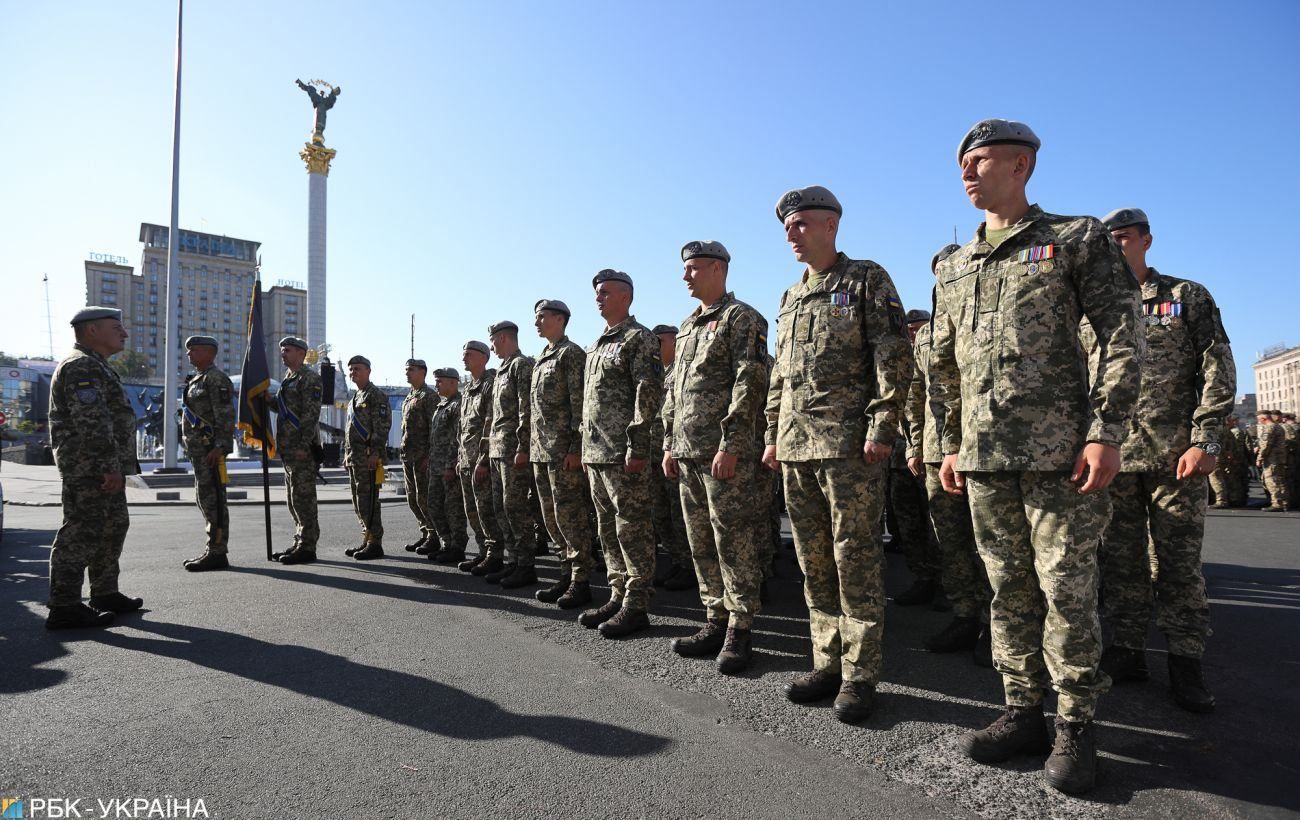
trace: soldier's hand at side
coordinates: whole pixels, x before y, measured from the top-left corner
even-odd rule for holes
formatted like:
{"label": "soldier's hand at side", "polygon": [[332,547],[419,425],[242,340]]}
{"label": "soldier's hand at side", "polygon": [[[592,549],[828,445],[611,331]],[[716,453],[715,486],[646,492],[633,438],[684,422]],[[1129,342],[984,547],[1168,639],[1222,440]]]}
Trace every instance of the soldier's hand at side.
{"label": "soldier's hand at side", "polygon": [[570,453],[565,456],[562,465],[562,469],[566,471],[575,472],[583,468],[580,454],[574,453]]}
{"label": "soldier's hand at side", "polygon": [[626,456],[624,473],[635,474],[641,473],[644,469],[647,459],[635,458],[631,456]]}
{"label": "soldier's hand at side", "polygon": [[121,471],[103,474],[103,481],[101,485],[101,491],[106,494],[113,495],[122,492],[124,487],[124,479]]}
{"label": "soldier's hand at side", "polygon": [[940,470],[940,481],[945,492],[954,495],[964,495],[965,480],[963,474],[956,470],[957,454],[949,454],[944,457]]}
{"label": "soldier's hand at side", "polygon": [[205,464],[210,468],[216,468],[222,454],[221,451],[214,449],[207,453],[204,458]]}
{"label": "soldier's hand at side", "polygon": [[907,462],[908,470],[916,477],[922,477],[924,474],[924,464],[921,457],[911,457]]}
{"label": "soldier's hand at side", "polygon": [[678,473],[675,460],[670,452],[665,452],[663,458],[661,466],[663,472],[666,477],[670,479],[678,479]]}
{"label": "soldier's hand at side", "polygon": [[517,469],[527,468],[529,462],[529,457],[527,453],[516,453],[513,460],[513,466]]}
{"label": "soldier's hand at side", "polygon": [[1176,479],[1181,481],[1196,475],[1209,475],[1214,472],[1217,465],[1217,457],[1209,454],[1199,447],[1190,447],[1179,459],[1176,470]]}
{"label": "soldier's hand at side", "polygon": [[1091,493],[1107,487],[1119,471],[1120,465],[1120,453],[1117,447],[1097,442],[1089,442],[1078,455],[1071,476],[1071,481],[1077,483],[1081,481],[1086,473],[1087,478],[1078,492],[1085,494]]}
{"label": "soldier's hand at side", "polygon": [[775,445],[766,445],[763,452],[762,459],[762,463],[769,469],[776,472],[780,471],[780,463],[776,457],[776,451],[777,449]]}
{"label": "soldier's hand at side", "polygon": [[378,455],[370,455],[367,460],[367,465],[368,469],[372,471],[376,469],[379,465],[380,459]]}
{"label": "soldier's hand at side", "polygon": [[867,464],[875,464],[886,460],[890,457],[893,447],[876,441],[868,441],[864,444],[863,451],[863,458]]}
{"label": "soldier's hand at side", "polygon": [[714,479],[719,480],[728,480],[734,477],[737,460],[737,457],[733,454],[726,452],[719,451],[713,458],[711,466],[711,473]]}

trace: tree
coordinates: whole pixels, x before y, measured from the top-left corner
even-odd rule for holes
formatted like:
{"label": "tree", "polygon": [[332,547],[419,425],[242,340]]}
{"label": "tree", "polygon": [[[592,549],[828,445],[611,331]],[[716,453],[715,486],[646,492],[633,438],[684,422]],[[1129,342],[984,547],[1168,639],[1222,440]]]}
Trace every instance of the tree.
{"label": "tree", "polygon": [[16,366],[18,363],[18,359],[9,355],[2,351],[0,351],[0,366]]}
{"label": "tree", "polygon": [[110,361],[110,366],[124,379],[148,377],[149,372],[148,359],[143,353],[131,350],[125,350]]}

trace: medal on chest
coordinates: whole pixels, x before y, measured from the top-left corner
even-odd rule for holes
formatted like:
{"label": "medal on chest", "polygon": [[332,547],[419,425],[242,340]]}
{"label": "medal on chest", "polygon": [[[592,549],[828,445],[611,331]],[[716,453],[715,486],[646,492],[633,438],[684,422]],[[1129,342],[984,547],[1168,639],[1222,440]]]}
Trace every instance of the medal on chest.
{"label": "medal on chest", "polygon": [[1054,269],[1054,244],[1035,246],[1020,251],[1017,256],[1017,261],[1025,266],[1024,272],[1032,276],[1039,273],[1051,273]]}

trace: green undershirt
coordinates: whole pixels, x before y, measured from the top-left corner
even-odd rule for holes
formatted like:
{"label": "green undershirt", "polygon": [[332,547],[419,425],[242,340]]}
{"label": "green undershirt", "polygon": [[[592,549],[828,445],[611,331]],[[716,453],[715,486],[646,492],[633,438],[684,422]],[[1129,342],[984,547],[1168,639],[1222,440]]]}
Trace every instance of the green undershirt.
{"label": "green undershirt", "polygon": [[1010,232],[1016,227],[1014,225],[1001,229],[993,229],[986,226],[984,233],[986,242],[996,249],[1005,239]]}

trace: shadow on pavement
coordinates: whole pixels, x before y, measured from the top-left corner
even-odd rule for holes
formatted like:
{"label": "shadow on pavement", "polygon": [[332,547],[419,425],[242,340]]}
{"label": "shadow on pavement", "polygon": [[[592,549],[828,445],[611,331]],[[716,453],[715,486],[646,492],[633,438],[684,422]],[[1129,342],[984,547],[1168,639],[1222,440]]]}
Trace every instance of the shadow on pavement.
{"label": "shadow on pavement", "polygon": [[[11,694],[45,689],[63,682],[68,674],[62,670],[37,668],[42,664],[67,655],[67,651],[60,643],[48,641],[44,624],[44,602],[48,593],[48,572],[49,552],[56,530],[40,529],[6,528],[0,550],[0,668],[0,693]],[[29,606],[40,601],[40,612],[34,612]]]}

